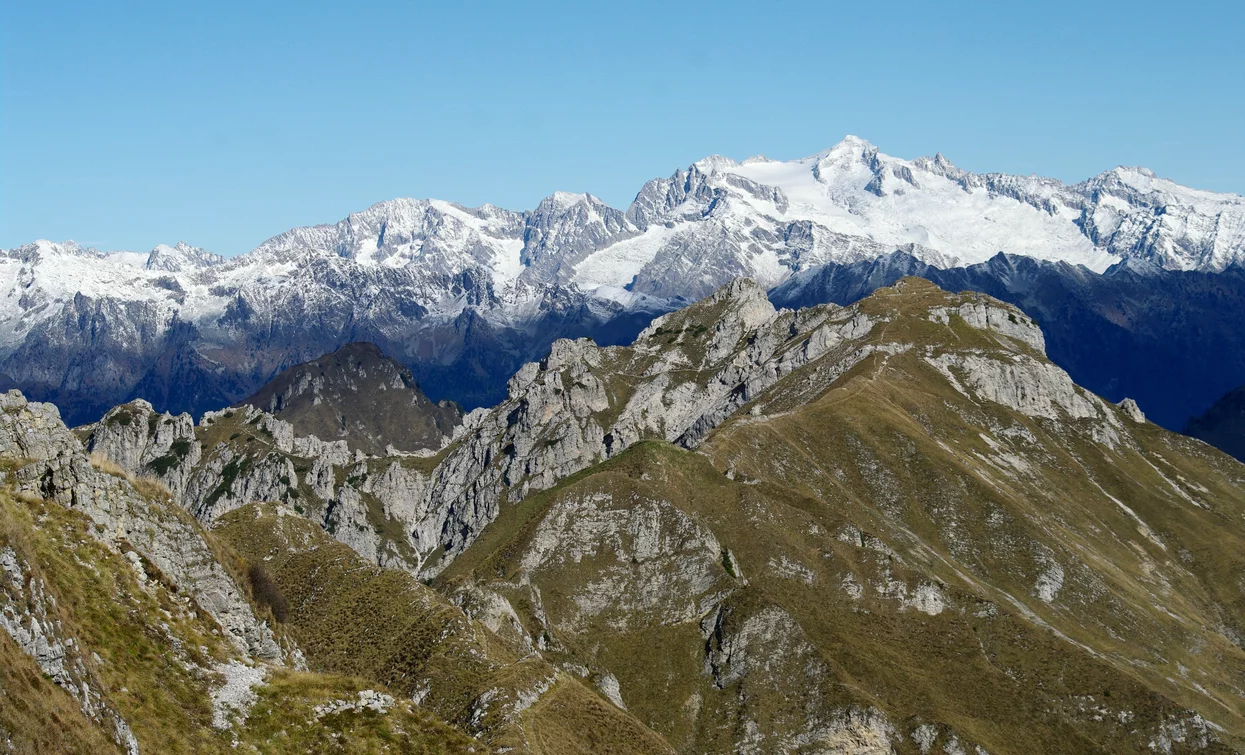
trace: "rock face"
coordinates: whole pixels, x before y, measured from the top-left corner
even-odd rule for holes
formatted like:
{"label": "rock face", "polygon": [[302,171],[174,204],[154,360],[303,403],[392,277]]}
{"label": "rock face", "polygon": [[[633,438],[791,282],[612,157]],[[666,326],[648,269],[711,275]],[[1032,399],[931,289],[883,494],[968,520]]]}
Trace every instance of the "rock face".
{"label": "rock face", "polygon": [[84,444],[87,453],[100,453],[133,474],[157,476],[177,497],[185,493],[191,470],[202,458],[202,447],[196,438],[194,422],[188,414],[173,416],[155,412],[150,403],[140,399],[110,411],[105,419],[93,427]]}
{"label": "rock face", "polygon": [[827,151],[791,162],[710,157],[644,185],[624,212],[585,194],[556,193],[526,212],[413,199],[385,201],[331,225],[292,229],[231,260],[185,245],[158,247],[146,256],[39,241],[0,254],[0,371],[33,398],[57,402],[73,425],[94,420],[112,405],[141,396],[162,411],[200,413],[238,402],[284,370],[356,341],[370,341],[407,366],[430,395],[477,408],[503,399],[505,381],[522,363],[539,358],[558,337],[590,337],[603,344],[627,343],[652,317],[708,295],[733,278],[749,276],[768,288],[821,265],[871,261],[900,249],[939,268],[980,263],[999,252],[1102,270],[1122,260],[1139,269],[1220,273],[1240,263],[1245,252],[1245,200],[1238,196],[1191,190],[1137,168],[1118,168],[1079,184],[958,169],[942,156],[904,161],[860,139],[850,136]]}
{"label": "rock face", "polygon": [[[99,423],[79,429],[89,451],[123,467],[129,474],[155,476],[200,521],[210,526],[218,517],[253,501],[280,501],[313,520],[378,565],[417,571],[420,559],[413,550],[405,522],[418,516],[416,508],[427,493],[428,476],[407,468],[428,468],[428,458],[404,453],[370,458],[360,450],[351,452],[345,440],[323,441],[314,435],[298,436],[291,424],[248,405],[206,414],[198,427],[191,425],[189,415],[156,414],[146,402],[133,402],[110,410]],[[192,434],[169,455],[154,445],[135,452],[134,441],[156,443],[157,436],[147,430],[186,423]]]}
{"label": "rock face", "polygon": [[1115,419],[1114,413],[1101,408],[1083,389],[1078,389],[1065,372],[1051,364],[1018,354],[1004,361],[984,354],[939,354],[928,361],[940,369],[952,384],[967,395],[976,395],[1029,416],[1057,419],[1065,415],[1075,418],[1096,418]]}
{"label": "rock face", "polygon": [[375,345],[368,343],[352,343],[319,359],[287,369],[242,403],[262,410],[290,424],[294,432],[301,436],[314,435],[329,441],[345,440],[349,448],[373,455],[384,455],[388,447],[401,452],[436,451],[449,439],[455,426],[461,421],[461,411],[452,403],[433,404],[422,392],[407,368],[383,355]]}

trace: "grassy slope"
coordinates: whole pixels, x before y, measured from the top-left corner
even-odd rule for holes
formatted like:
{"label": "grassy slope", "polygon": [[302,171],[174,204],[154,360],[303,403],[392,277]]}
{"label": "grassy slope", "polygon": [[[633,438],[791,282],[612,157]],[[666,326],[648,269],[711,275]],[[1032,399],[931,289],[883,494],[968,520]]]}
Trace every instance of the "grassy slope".
{"label": "grassy slope", "polygon": [[[251,505],[225,515],[213,532],[233,545],[249,562],[262,564],[289,606],[287,625],[315,668],[374,679],[405,695],[429,690],[424,704],[450,721],[482,732],[492,747],[517,747],[545,753],[612,752],[629,753],[668,751],[666,744],[630,717],[570,678],[560,675],[538,657],[506,643],[481,625],[468,620],[461,610],[402,571],[376,568],[304,518],[281,514],[273,505]],[[556,684],[516,721],[506,715],[506,701],[556,678]],[[492,695],[499,704],[481,707],[481,696]]]}
{"label": "grassy slope", "polygon": [[[539,587],[552,624],[569,615],[581,587],[618,565],[589,563],[526,575],[519,564],[544,516],[559,503],[605,494],[623,506],[649,497],[669,502],[711,528],[746,581],[725,602],[742,617],[776,604],[793,616],[834,674],[823,686],[827,701],[839,704],[872,702],[890,713],[892,721],[944,723],[993,752],[1135,751],[1146,746],[1158,723],[1179,719],[1188,706],[1228,729],[1230,742],[1245,738],[1245,666],[1241,649],[1224,636],[1240,630],[1244,607],[1238,582],[1245,546],[1242,469],[1216,451],[1150,426],[1130,426],[1137,446],[1105,451],[1084,426],[1041,423],[993,404],[969,402],[922,360],[918,348],[903,355],[871,358],[829,387],[811,377],[816,365],[794,373],[756,402],[763,415],[752,419],[746,408],[694,454],[646,443],[505,510],[480,539],[440,577],[444,587],[475,580],[514,598],[523,579]],[[732,690],[715,691],[703,675],[704,638],[694,622],[620,632],[607,625],[556,637],[568,657],[615,673],[630,710],[687,752],[723,749],[731,736]],[[923,316],[930,306],[955,300],[930,286],[862,305],[890,321],[872,339],[944,348],[999,350],[997,338],[957,321],[939,327]],[[1011,473],[981,433],[1024,429],[1035,439],[1024,452],[1029,469]],[[911,593],[920,584],[937,585],[950,608],[933,617],[904,606],[885,586],[899,582]],[[747,715],[781,725],[787,700],[774,690],[752,689]],[[1033,587],[1049,556],[1067,573],[1054,603],[1037,599]],[[1167,547],[1158,546],[1105,491],[1133,510]],[[795,579],[775,565],[785,559],[806,569],[808,579]],[[854,601],[842,587],[848,577],[865,589]],[[690,714],[698,695],[705,710]],[[1201,507],[1183,498],[1192,490]]]}
{"label": "grassy slope", "polygon": [[[301,674],[274,669],[267,685],[255,689],[260,699],[244,725],[231,732],[212,729],[211,690],[223,680],[210,668],[234,655],[208,617],[155,575],[144,587],[128,562],[90,537],[88,520],[75,512],[35,499],[18,500],[0,490],[0,548],[11,546],[36,579],[42,579],[56,600],[64,636],[76,639],[95,685],[131,727],[143,752],[205,753],[232,751],[235,735],[242,750],[271,753],[319,751],[332,752],[407,752],[466,752],[473,741],[406,703],[384,715],[344,713],[314,723],[313,706],[334,699],[348,699],[365,686],[360,680],[335,675]],[[116,750],[110,735],[84,717],[76,702],[41,674],[6,634],[1,636],[0,724],[19,751],[107,752]]]}
{"label": "grassy slope", "polygon": [[106,754],[119,752],[115,743],[85,717],[76,701],[66,692],[45,677],[33,659],[26,655],[7,633],[0,632],[0,751],[23,753],[49,752]]}

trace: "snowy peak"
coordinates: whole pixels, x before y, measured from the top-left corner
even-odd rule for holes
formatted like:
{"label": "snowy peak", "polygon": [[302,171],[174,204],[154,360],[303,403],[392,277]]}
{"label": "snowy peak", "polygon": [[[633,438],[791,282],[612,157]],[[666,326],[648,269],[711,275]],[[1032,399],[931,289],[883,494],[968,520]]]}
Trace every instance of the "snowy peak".
{"label": "snowy peak", "polygon": [[145,267],[150,270],[160,270],[168,272],[179,272],[216,266],[224,262],[225,258],[219,255],[210,253],[201,248],[192,246],[183,241],[171,247],[163,244],[157,246],[149,253],[145,262]]}
{"label": "snowy peak", "polygon": [[92,258],[105,258],[105,254],[99,250],[91,247],[84,247],[74,241],[70,240],[58,243],[43,239],[39,239],[31,243],[7,251],[5,255],[11,258],[35,260],[63,257]]}
{"label": "snowy peak", "polygon": [[207,267],[222,263],[225,258],[190,245],[183,241],[171,246],[160,244],[147,253],[124,250],[113,251],[105,253],[93,247],[86,247],[72,240],[58,243],[40,239],[32,243],[8,251],[6,257],[27,257],[31,259],[82,258],[99,260],[128,267],[174,272],[184,268]]}
{"label": "snowy peak", "polygon": [[559,280],[589,255],[613,243],[635,235],[638,231],[623,212],[611,207],[592,195],[558,192],[543,200],[533,212],[526,214],[521,261],[526,269],[523,274],[524,281],[538,286],[550,280]]}
{"label": "snowy peak", "polygon": [[537,212],[564,211],[576,205],[592,202],[596,199],[585,193],[578,193],[558,191],[545,198],[538,206]]}
{"label": "snowy peak", "polygon": [[[984,261],[998,252],[1080,264],[1099,272],[1124,258],[1145,259],[1164,269],[1196,269],[1217,271],[1245,260],[1245,200],[1238,196],[1190,189],[1161,178],[1145,168],[1116,168],[1072,187],[1054,179],[998,173],[977,174],[957,168],[944,154],[907,160],[886,155],[865,140],[850,135],[832,148],[808,158],[784,163],[752,161],[731,171],[761,184],[780,188],[791,200],[791,211],[784,214],[814,223],[814,236],[839,234],[871,240],[888,251],[910,244],[918,245],[918,256],[934,264],[969,264]],[[841,252],[830,250],[831,261],[846,261]]]}
{"label": "snowy peak", "polygon": [[1117,248],[1122,258],[1152,263],[1162,269],[1219,271],[1245,262],[1245,197],[1193,189],[1160,177],[1146,168],[1120,166],[1070,188],[1081,198],[1084,214],[1081,223],[1086,235],[1099,245]]}
{"label": "snowy peak", "polygon": [[367,266],[402,268],[412,264],[419,265],[427,275],[453,276],[470,267],[486,263],[506,239],[515,239],[521,234],[522,215],[489,205],[474,209],[443,201],[400,198],[377,203],[334,224],[293,229],[266,241],[247,256],[266,266],[307,257],[339,257]]}
{"label": "snowy peak", "polygon": [[702,159],[695,162],[691,167],[703,173],[712,173],[716,171],[727,170],[740,165],[730,158],[715,154]]}
{"label": "snowy peak", "polygon": [[820,153],[812,158],[814,176],[819,180],[823,180],[823,175],[832,176],[838,174],[858,172],[861,166],[873,171],[877,166],[879,149],[867,141],[856,136],[848,135],[832,148]]}

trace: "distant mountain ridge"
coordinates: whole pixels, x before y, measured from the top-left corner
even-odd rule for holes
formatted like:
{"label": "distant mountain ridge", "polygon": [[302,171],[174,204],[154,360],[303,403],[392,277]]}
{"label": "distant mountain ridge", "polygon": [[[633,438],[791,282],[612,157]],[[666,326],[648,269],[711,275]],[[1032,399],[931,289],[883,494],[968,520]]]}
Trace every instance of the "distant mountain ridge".
{"label": "distant mountain ridge", "polygon": [[461,420],[462,412],[451,402],[433,403],[419,388],[408,369],[386,356],[373,343],[349,343],[333,353],[285,370],[240,405],[250,405],[290,424],[298,435],[315,435],[325,440],[345,439],[350,449],[383,456],[389,446],[400,452],[436,451],[445,443]]}
{"label": "distant mountain ridge", "polygon": [[70,243],[37,242],[0,253],[0,371],[33,397],[56,402],[72,423],[93,420],[118,402],[142,396],[163,410],[200,412],[235,403],[283,370],[354,341],[371,341],[412,369],[414,377],[434,398],[450,398],[469,408],[500,401],[506,377],[562,336],[590,336],[602,343],[627,343],[652,317],[706,295],[733,277],[749,276],[768,288],[823,265],[869,261],[898,250],[939,269],[983,262],[1000,252],[1104,270],[1122,260],[1152,272],[1182,270],[1221,272],[1245,259],[1245,198],[1185,188],[1142,169],[1118,168],[1072,186],[1050,179],[964,172],[942,156],[904,160],[886,155],[864,140],[849,136],[831,149],[798,161],[707,159],[647,183],[624,211],[587,194],[554,193],[529,211],[466,207],[437,200],[399,199],[378,203],[335,224],[291,229],[239,257],[226,260],[186,244],[140,253],[105,253]]}
{"label": "distant mountain ridge", "polygon": [[1226,393],[1199,416],[1193,418],[1184,429],[1185,433],[1211,444],[1240,460],[1245,460],[1245,384]]}

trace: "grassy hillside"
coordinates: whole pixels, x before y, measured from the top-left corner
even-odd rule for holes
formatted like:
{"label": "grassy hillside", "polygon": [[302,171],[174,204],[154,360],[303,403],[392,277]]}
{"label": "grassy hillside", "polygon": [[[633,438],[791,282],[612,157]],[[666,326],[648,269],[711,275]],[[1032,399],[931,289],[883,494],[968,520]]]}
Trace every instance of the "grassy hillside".
{"label": "grassy hillside", "polygon": [[[268,753],[341,752],[441,753],[479,750],[473,741],[407,701],[395,701],[386,711],[346,709],[320,712],[315,708],[338,701],[355,702],[361,689],[384,691],[383,686],[345,676],[301,673],[283,669],[248,666],[222,637],[212,620],[150,564],[123,545],[118,553],[91,537],[89,520],[79,513],[33,497],[18,497],[0,490],[0,559],[5,565],[0,586],[0,611],[11,630],[40,633],[51,675],[15,642],[11,633],[0,632],[0,752],[124,752],[116,737],[117,721],[123,721],[141,752],[202,753],[243,751]],[[222,708],[219,700],[230,675],[240,667],[255,675],[253,704],[236,709]]]}
{"label": "grassy hillside", "polygon": [[7,633],[0,633],[0,729],[0,751],[18,753],[50,752],[111,754],[120,752],[117,745],[85,716],[77,702],[64,690],[47,678],[34,660],[21,649]]}
{"label": "grassy hillside", "polygon": [[312,668],[375,680],[402,694],[413,696],[445,719],[480,736],[489,746],[545,753],[644,753],[669,751],[667,743],[568,674],[558,671],[529,647],[508,642],[405,572],[375,567],[309,521],[279,506],[254,504],[228,513],[213,532],[236,548],[249,563],[260,567],[274,588],[268,599],[285,606],[285,625],[304,650]]}

